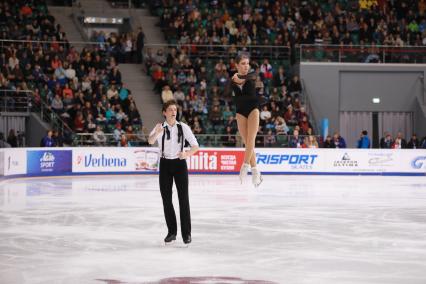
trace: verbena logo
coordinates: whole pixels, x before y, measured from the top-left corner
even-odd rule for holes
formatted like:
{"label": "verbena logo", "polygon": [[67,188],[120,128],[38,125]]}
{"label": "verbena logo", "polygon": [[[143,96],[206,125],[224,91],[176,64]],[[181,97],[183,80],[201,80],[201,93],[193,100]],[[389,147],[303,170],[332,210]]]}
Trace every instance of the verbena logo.
{"label": "verbena logo", "polygon": [[91,154],[87,154],[89,155],[79,156],[77,158],[77,163],[78,165],[83,164],[84,167],[89,168],[110,167],[115,167],[117,168],[122,167],[126,167],[127,165],[127,159],[123,157],[109,157],[104,154],[102,154],[98,156]]}

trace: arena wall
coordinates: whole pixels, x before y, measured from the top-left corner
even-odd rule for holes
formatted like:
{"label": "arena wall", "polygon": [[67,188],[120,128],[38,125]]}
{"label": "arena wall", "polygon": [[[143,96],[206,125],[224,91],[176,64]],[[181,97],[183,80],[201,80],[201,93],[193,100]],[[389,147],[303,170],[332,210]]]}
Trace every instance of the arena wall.
{"label": "arena wall", "polygon": [[[339,123],[339,112],[344,111],[395,112],[413,112],[415,118],[413,122],[413,129],[420,138],[426,135],[426,124],[422,123],[425,119],[426,114],[419,105],[424,99],[426,90],[424,84],[426,69],[426,64],[387,64],[353,63],[323,63],[301,62],[300,67],[300,74],[303,79],[305,89],[309,97],[315,117],[318,122],[325,118],[329,119],[329,127],[331,131],[338,131],[342,127]],[[377,97],[381,99],[380,104],[373,104],[371,99]]]}
{"label": "arena wall", "polygon": [[[381,149],[299,149],[263,148],[257,150],[257,164],[263,174],[340,175],[413,175],[426,176],[426,150],[419,150],[403,149],[399,150]],[[160,154],[156,148],[121,148],[84,147],[80,148],[25,148],[3,149],[0,152],[1,163],[0,168],[2,177],[52,176],[75,175],[122,174],[157,174]],[[203,148],[198,153],[187,160],[190,173],[195,174],[237,174],[243,161],[244,151],[240,148]]]}

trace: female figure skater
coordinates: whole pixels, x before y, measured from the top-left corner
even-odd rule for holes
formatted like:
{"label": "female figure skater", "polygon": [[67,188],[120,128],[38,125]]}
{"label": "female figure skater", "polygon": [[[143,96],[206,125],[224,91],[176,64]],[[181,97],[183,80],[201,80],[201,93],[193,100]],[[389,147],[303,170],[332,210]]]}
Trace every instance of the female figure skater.
{"label": "female figure skater", "polygon": [[234,93],[234,99],[236,107],[236,116],[239,133],[242,137],[245,147],[244,162],[240,170],[240,180],[242,184],[244,178],[246,177],[251,165],[252,178],[252,182],[255,187],[259,186],[263,180],[262,176],[256,166],[256,156],[254,151],[255,141],[259,125],[259,100],[256,94],[255,86],[256,74],[255,72],[250,72],[249,55],[245,53],[240,53],[236,59],[236,63],[237,73],[234,74],[232,78],[232,89]]}

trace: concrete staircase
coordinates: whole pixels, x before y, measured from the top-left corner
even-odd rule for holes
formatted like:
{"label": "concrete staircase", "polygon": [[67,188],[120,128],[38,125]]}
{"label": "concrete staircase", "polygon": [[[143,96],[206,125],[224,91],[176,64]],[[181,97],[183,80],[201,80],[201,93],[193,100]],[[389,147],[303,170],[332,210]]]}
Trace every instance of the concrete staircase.
{"label": "concrete staircase", "polygon": [[140,64],[120,64],[119,69],[122,75],[122,79],[125,87],[131,90],[144,125],[148,131],[152,130],[156,123],[164,121],[161,112],[161,102],[160,95],[155,94],[152,90],[153,84],[150,77],[145,74]]}
{"label": "concrete staircase", "polygon": [[[80,32],[79,27],[77,27],[73,20],[73,7],[63,7],[49,6],[48,8],[51,14],[55,17],[56,23],[61,25],[63,29],[66,34],[67,38],[70,42],[84,42],[85,40]],[[81,50],[82,45],[76,44],[72,44],[79,50]]]}
{"label": "concrete staircase", "polygon": [[[135,83],[135,88],[131,88],[133,94],[137,91],[138,95],[135,98],[145,126],[149,131],[154,127],[156,123],[163,121],[164,119],[161,113],[161,96],[153,92],[152,90],[154,86],[149,76],[148,77],[144,71],[141,71],[142,66],[128,64],[128,66],[123,66],[126,73],[126,76],[122,70],[122,77],[124,82],[133,82],[132,73],[139,74]],[[162,30],[156,25],[160,22],[158,17],[151,16],[150,12],[146,9],[132,9],[130,11],[132,27],[135,31],[140,26],[142,27],[145,35],[145,48],[150,47],[155,51],[160,48],[164,49],[167,45]],[[142,101],[139,105],[138,99]]]}
{"label": "concrete staircase", "polygon": [[[156,44],[166,45],[167,43],[165,39],[164,35],[160,28],[156,25],[159,23],[159,18],[151,15],[148,9],[135,9],[131,12],[133,28],[136,30],[140,25],[143,29],[146,37],[145,40],[145,45],[149,45],[151,44],[158,45]],[[156,48],[154,45],[153,47],[154,51]]]}
{"label": "concrete staircase", "polygon": [[[152,91],[154,86],[150,77],[146,75],[145,71],[142,71],[142,66],[138,64],[121,64],[119,67],[122,74],[122,79],[125,84],[132,92],[135,98],[136,103],[141,115],[144,125],[149,131],[159,122],[163,121],[164,119],[161,113],[161,97]],[[141,26],[145,34],[145,48],[150,47],[155,51],[159,48],[164,48],[167,44],[162,31],[157,25],[159,22],[159,18],[150,15],[150,12],[146,9],[116,9],[114,10],[128,11],[130,17],[133,30],[137,31],[137,27]]]}
{"label": "concrete staircase", "polygon": [[[138,9],[112,8],[107,0],[79,0],[80,7],[69,8],[65,7],[49,7],[49,9],[58,22],[63,28],[67,35],[68,41],[74,41],[81,42],[85,40],[80,32],[81,28],[77,26],[73,20],[72,13],[77,12],[86,16],[117,17],[130,18],[130,22],[135,32],[140,25],[143,29],[145,34],[145,46],[151,46],[154,50],[165,47],[167,43],[162,32],[158,26],[159,18],[151,15],[147,9]],[[152,90],[154,86],[149,76],[142,70],[143,66],[139,64],[120,64],[119,67],[124,85],[131,91],[135,99],[136,105],[141,115],[144,126],[150,131],[155,125],[155,124],[164,120],[161,113],[161,102],[160,95],[155,94]]]}
{"label": "concrete staircase", "polygon": [[[110,5],[107,1],[103,0],[80,0],[81,7],[85,12],[88,16],[94,16],[101,15],[110,16],[108,13],[113,10],[112,9]],[[96,15],[90,14],[94,12],[98,15]]]}
{"label": "concrete staircase", "polygon": [[113,8],[110,3],[106,0],[80,0],[79,10],[86,16],[103,17],[120,17],[127,18],[131,16],[133,10],[139,10],[141,9],[130,8],[132,9],[124,8]]}

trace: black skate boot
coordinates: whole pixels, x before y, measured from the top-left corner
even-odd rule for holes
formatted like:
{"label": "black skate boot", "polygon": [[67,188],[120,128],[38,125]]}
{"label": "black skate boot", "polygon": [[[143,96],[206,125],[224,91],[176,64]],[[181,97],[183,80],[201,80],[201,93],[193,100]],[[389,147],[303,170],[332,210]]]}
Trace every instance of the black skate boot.
{"label": "black skate boot", "polygon": [[192,239],[191,240],[191,235],[187,235],[186,237],[183,237],[183,242],[187,245],[191,243]]}
{"label": "black skate boot", "polygon": [[170,244],[174,241],[176,240],[176,234],[175,234],[167,233],[169,234],[165,237],[164,241],[166,245],[169,244]]}

